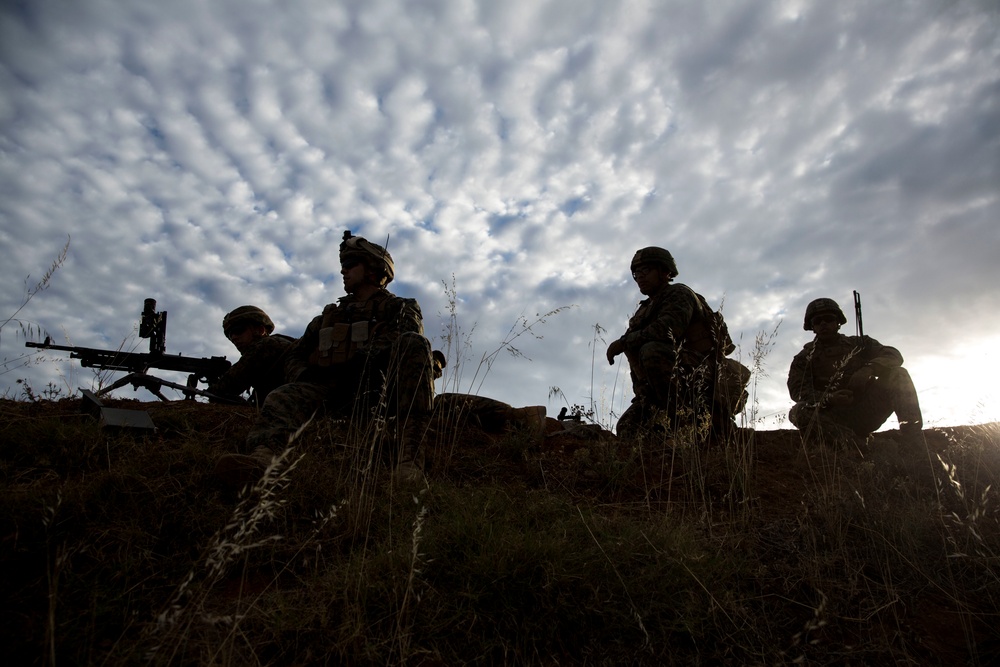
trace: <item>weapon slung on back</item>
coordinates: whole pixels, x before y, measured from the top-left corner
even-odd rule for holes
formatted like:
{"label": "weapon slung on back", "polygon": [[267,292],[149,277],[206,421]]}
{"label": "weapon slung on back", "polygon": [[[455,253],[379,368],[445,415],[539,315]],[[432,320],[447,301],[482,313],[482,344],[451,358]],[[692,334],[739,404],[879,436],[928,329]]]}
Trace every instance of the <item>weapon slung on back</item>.
{"label": "weapon slung on back", "polygon": [[856,329],[858,337],[863,337],[863,330],[862,313],[860,293],[857,290],[853,291],[856,323]]}
{"label": "weapon slung on back", "polygon": [[862,351],[865,351],[868,346],[867,341],[864,337],[861,301],[860,293],[856,290],[853,291],[854,301],[857,336],[862,340]]}

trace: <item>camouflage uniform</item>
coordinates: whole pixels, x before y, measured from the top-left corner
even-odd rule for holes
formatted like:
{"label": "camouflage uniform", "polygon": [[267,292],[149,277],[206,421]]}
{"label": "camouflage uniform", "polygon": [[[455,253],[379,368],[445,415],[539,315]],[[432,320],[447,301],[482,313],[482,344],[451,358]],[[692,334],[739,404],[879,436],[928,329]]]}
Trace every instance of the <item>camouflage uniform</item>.
{"label": "camouflage uniform", "polygon": [[715,386],[715,365],[712,350],[696,344],[686,336],[693,322],[704,319],[703,307],[696,293],[685,285],[671,283],[654,296],[642,301],[629,321],[627,331],[620,339],[629,363],[634,395],[631,405],[620,417],[617,427],[618,435],[631,438],[645,425],[651,422],[658,412],[665,411],[672,422],[680,407],[703,408],[711,404]]}
{"label": "camouflage uniform", "polygon": [[289,436],[316,412],[367,419],[377,410],[379,415],[396,417],[397,423],[408,422],[409,429],[425,426],[433,405],[433,386],[430,343],[423,335],[422,314],[415,300],[401,298],[382,288],[367,300],[361,301],[350,294],[325,307],[323,314],[313,319],[290,353],[286,366],[286,374],[291,383],[278,388],[269,395],[247,443],[250,450],[261,445],[276,450],[283,448]]}
{"label": "camouflage uniform", "polygon": [[725,358],[735,349],[721,314],[713,311],[704,298],[685,285],[671,283],[678,274],[676,263],[667,249],[653,246],[637,250],[630,264],[632,276],[640,290],[646,296],[629,322],[627,332],[608,346],[607,357],[610,364],[621,353],[629,360],[634,393],[632,404],[621,416],[617,426],[618,434],[625,437],[634,437],[649,429],[675,430],[681,418],[700,424],[703,416],[708,415],[713,434],[725,438],[735,429],[734,415],[741,411],[747,397],[745,387],[750,377],[750,370],[735,360]]}
{"label": "camouflage uniform", "polygon": [[285,362],[287,353],[294,345],[296,339],[280,334],[274,334],[261,337],[245,350],[238,361],[209,387],[210,393],[229,398],[235,398],[252,389],[251,403],[260,407],[271,391],[285,383]]}
{"label": "camouflage uniform", "polygon": [[[900,424],[900,431],[905,435],[917,435],[922,428],[922,417],[916,392],[908,372],[902,367],[903,357],[897,349],[883,345],[873,338],[837,334],[835,340],[825,343],[817,339],[808,343],[792,360],[787,381],[790,396],[795,403],[788,415],[789,421],[803,432],[807,438],[852,440],[857,436],[865,437],[882,425],[895,412]],[[853,375],[865,367],[871,367],[875,377],[860,394],[856,391],[852,404],[840,406],[826,405],[826,399],[833,392],[846,386]]]}

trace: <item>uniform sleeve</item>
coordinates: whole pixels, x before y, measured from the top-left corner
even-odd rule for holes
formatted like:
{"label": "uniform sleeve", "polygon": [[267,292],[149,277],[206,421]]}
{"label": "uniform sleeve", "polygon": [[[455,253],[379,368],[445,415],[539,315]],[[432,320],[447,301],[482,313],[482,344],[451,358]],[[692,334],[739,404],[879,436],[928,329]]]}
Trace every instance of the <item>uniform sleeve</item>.
{"label": "uniform sleeve", "polygon": [[811,352],[810,348],[805,348],[794,357],[791,364],[787,380],[787,385],[791,399],[797,403],[814,403],[820,400],[820,393],[814,387],[813,377],[811,367]]}
{"label": "uniform sleeve", "polygon": [[902,366],[903,362],[903,357],[897,348],[883,345],[876,340],[865,335],[864,340],[864,354],[865,364],[874,367],[877,372],[892,368],[896,368]]}
{"label": "uniform sleeve", "polygon": [[241,357],[211,388],[212,393],[227,397],[237,397],[252,388],[256,388],[263,378],[270,373],[275,364],[284,364],[283,356],[290,345],[283,339],[266,336],[255,342]]}
{"label": "uniform sleeve", "polygon": [[682,285],[676,285],[669,288],[663,298],[650,304],[651,315],[635,327],[631,324],[622,341],[627,348],[632,349],[640,347],[649,342],[672,342],[681,340],[700,308],[697,298],[692,290]]}
{"label": "uniform sleeve", "polygon": [[[288,382],[295,382],[309,368],[309,356],[318,345],[319,331],[322,325],[323,315],[314,318],[307,327],[305,332],[293,345],[287,353],[285,364],[285,377]],[[325,308],[330,308],[336,306],[330,305]]]}
{"label": "uniform sleeve", "polygon": [[423,335],[422,313],[416,300],[412,299],[403,299],[398,325],[400,333],[415,333]]}
{"label": "uniform sleeve", "polygon": [[377,323],[375,332],[368,348],[368,354],[375,355],[388,351],[403,333],[415,333],[423,335],[422,313],[416,300],[395,297],[390,306],[385,309],[384,321]]}
{"label": "uniform sleeve", "polygon": [[234,398],[239,396],[250,389],[253,365],[248,358],[249,353],[244,355],[215,382],[209,386],[209,392],[227,398]]}

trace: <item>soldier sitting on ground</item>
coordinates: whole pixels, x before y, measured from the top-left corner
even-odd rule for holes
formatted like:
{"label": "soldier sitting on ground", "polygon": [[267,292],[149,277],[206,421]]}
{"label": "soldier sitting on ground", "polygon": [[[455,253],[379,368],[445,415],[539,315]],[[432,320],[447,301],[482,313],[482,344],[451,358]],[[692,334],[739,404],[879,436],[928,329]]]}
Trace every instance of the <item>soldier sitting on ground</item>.
{"label": "soldier sitting on ground", "polygon": [[314,318],[290,352],[285,372],[289,382],[270,393],[247,440],[247,447],[258,455],[283,448],[292,434],[316,413],[341,416],[354,420],[386,419],[393,425],[389,457],[404,478],[420,477],[419,447],[432,410],[433,386],[430,343],[423,335],[422,315],[417,301],[393,295],[385,287],[394,277],[394,262],[385,248],[347,232],[340,248],[341,272],[346,296],[325,307],[322,314]]}
{"label": "soldier sitting on ground", "polygon": [[883,345],[869,336],[845,336],[838,331],[848,320],[834,299],[820,298],[809,303],[806,309],[803,328],[816,334],[793,359],[786,382],[794,404],[788,415],[789,420],[801,431],[806,441],[863,446],[869,435],[883,424],[893,412],[897,416],[902,445],[923,450],[922,417],[917,395],[909,373],[902,367],[903,357],[897,349]]}
{"label": "soldier sitting on ground", "polygon": [[628,359],[635,398],[616,423],[619,437],[636,437],[651,430],[676,429],[681,414],[687,412],[697,425],[706,413],[710,414],[712,434],[724,439],[735,429],[734,415],[741,411],[746,399],[745,387],[750,377],[749,369],[725,356],[735,350],[720,314],[710,308],[704,298],[685,285],[672,283],[678,272],[673,256],[664,248],[648,247],[637,250],[631,262],[631,273],[641,293],[646,296],[630,319],[626,333],[610,344],[607,350],[607,358],[610,364],[622,353]]}
{"label": "soldier sitting on ground", "polygon": [[259,407],[271,391],[285,383],[285,367],[286,355],[295,342],[294,338],[281,334],[272,334],[275,325],[265,311],[253,305],[245,305],[237,308],[224,316],[223,329],[226,336],[236,347],[241,355],[240,359],[228,370],[209,386],[209,393],[233,400],[248,391],[252,391],[249,403]]}

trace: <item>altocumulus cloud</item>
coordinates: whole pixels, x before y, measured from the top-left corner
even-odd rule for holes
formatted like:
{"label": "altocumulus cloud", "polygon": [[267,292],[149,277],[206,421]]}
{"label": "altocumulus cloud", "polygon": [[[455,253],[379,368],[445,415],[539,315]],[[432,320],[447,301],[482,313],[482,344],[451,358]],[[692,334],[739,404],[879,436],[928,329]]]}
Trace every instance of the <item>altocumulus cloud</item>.
{"label": "altocumulus cloud", "polygon": [[[756,385],[758,426],[780,426],[789,404],[783,381],[790,358],[809,337],[800,324],[806,302],[829,295],[848,307],[853,288],[864,295],[866,332],[901,349],[921,393],[928,423],[939,425],[992,420],[1000,303],[996,254],[1000,233],[1000,47],[997,9],[987,2],[839,3],[545,0],[405,2],[401,0],[171,3],[37,0],[0,8],[0,276],[0,315],[18,309],[25,276],[39,277],[71,234],[70,255],[47,289],[18,316],[77,346],[116,346],[131,335],[145,296],[171,312],[167,351],[200,356],[235,353],[219,330],[223,313],[246,302],[263,306],[285,332],[296,336],[322,307],[342,294],[335,252],[344,228],[388,244],[398,264],[395,292],[420,299],[429,335],[439,347],[450,315],[446,286],[454,285],[456,315],[468,339],[463,382],[519,321],[574,304],[515,342],[523,357],[499,356],[477,390],[516,404],[562,404],[548,389],[559,386],[568,402],[594,406],[606,421],[629,398],[627,372],[602,362],[605,343],[621,333],[640,296],[628,276],[628,261],[637,247],[661,244],[679,260],[680,279],[722,307],[747,359],[759,334],[776,331]],[[67,362],[17,366],[24,341],[7,327],[1,341],[8,392],[22,376],[35,385],[87,386],[92,378]]]}

